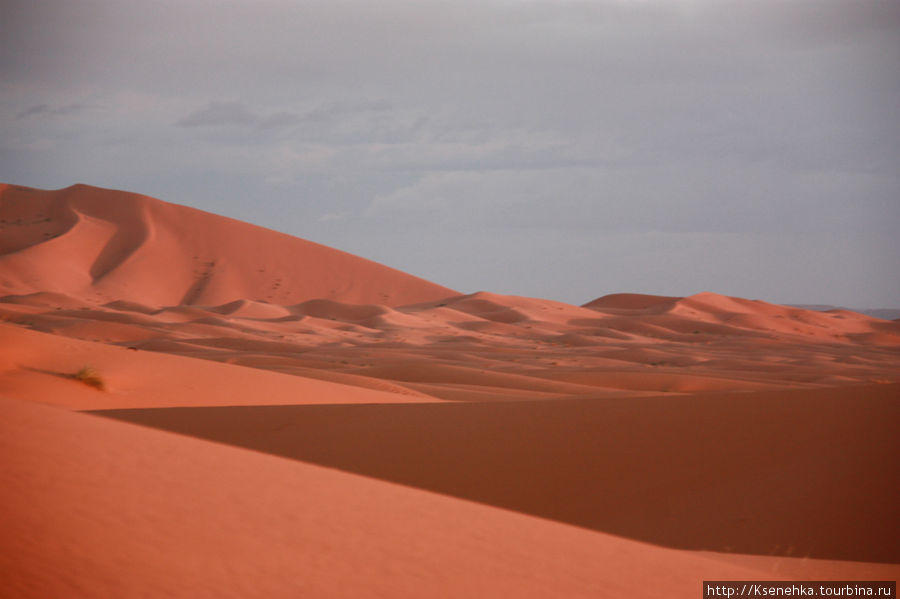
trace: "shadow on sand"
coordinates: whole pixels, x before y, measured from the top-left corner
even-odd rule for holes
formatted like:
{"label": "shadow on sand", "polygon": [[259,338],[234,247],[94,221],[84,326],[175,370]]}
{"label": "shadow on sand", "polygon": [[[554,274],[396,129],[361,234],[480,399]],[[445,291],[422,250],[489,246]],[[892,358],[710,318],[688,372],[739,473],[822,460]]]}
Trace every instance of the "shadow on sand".
{"label": "shadow on sand", "polygon": [[96,414],[348,471],[664,546],[687,549],[891,563],[900,561],[900,467],[900,441],[895,428],[900,419],[900,385],[876,385],[868,387],[750,393],[711,393],[692,396],[480,403],[266,406],[107,410]]}

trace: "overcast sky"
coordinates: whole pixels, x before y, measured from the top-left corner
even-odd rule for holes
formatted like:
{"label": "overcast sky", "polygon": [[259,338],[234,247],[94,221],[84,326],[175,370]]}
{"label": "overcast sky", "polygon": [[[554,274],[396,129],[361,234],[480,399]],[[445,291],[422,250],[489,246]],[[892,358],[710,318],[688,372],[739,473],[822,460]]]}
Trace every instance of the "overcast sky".
{"label": "overcast sky", "polygon": [[357,254],[466,292],[483,290],[581,303],[614,291],[684,295],[707,291],[784,303],[827,303],[858,307],[899,307],[900,299],[900,1],[659,0],[247,1],[0,0],[0,181],[44,188],[62,188],[76,182],[130,190],[266,226]]}

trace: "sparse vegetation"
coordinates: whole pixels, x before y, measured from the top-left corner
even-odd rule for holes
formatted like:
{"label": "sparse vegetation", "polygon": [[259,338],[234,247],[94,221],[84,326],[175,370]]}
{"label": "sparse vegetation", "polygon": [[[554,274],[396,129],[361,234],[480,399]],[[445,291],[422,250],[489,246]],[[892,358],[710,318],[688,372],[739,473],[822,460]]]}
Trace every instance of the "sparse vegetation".
{"label": "sparse vegetation", "polygon": [[105,390],[106,386],[104,381],[97,370],[88,366],[84,366],[79,371],[72,375],[72,378],[99,390]]}

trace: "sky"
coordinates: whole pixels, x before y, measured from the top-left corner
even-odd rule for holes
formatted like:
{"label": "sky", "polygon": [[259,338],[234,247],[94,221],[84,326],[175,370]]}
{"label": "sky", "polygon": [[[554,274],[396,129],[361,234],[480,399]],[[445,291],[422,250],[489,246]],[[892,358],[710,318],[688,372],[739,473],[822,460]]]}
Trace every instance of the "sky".
{"label": "sky", "polygon": [[581,304],[608,293],[628,292],[683,296],[708,291],[781,303],[830,304],[861,308],[900,307],[900,4],[895,0],[325,0],[193,0],[159,1],[85,0],[0,0],[0,181],[54,190],[78,182],[133,191],[275,229],[371,259],[467,293],[484,290]]}

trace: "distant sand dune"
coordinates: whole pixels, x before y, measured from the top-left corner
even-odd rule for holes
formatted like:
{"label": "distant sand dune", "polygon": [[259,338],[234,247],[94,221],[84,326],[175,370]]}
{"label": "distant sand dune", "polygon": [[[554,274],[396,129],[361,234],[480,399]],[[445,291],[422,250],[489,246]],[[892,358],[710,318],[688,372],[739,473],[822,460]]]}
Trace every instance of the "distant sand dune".
{"label": "distant sand dune", "polygon": [[451,290],[361,258],[274,231],[132,193],[78,185],[55,191],[45,191],[0,184],[0,273],[0,295],[53,291],[98,302],[110,299],[132,301],[159,306],[182,304],[216,305],[243,299],[291,304],[319,297],[359,303],[376,302],[388,305],[409,304],[456,294]]}
{"label": "distant sand dune", "polygon": [[243,299],[216,305],[151,307],[135,301],[116,300],[97,305],[61,293],[38,293],[0,297],[0,319],[41,331],[82,339],[241,364],[297,375],[311,354],[317,356],[313,368],[346,373],[355,383],[376,379],[405,388],[411,394],[422,392],[405,383],[456,385],[446,393],[430,386],[441,397],[463,397],[462,385],[482,385],[489,394],[500,388],[549,392],[576,397],[587,392],[584,385],[640,393],[648,391],[675,393],[724,390],[760,390],[769,388],[899,381],[900,324],[852,313],[823,314],[704,293],[703,301],[628,296],[627,309],[618,297],[613,308],[582,308],[548,301],[484,293],[444,298],[437,302],[394,307],[319,299],[286,305]]}

